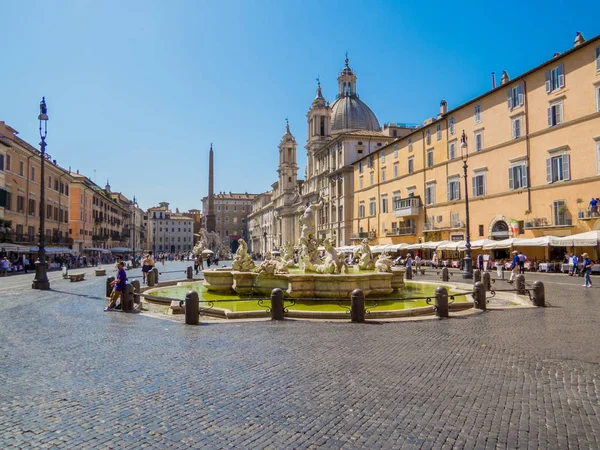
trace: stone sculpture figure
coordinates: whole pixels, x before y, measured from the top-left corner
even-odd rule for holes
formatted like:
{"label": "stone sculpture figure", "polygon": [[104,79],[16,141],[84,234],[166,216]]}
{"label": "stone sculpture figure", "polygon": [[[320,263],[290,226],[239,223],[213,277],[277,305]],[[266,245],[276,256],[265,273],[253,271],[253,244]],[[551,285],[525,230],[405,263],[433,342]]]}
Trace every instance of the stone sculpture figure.
{"label": "stone sculpture figure", "polygon": [[322,242],[326,252],[325,258],[322,264],[316,266],[317,273],[330,274],[340,274],[344,269],[344,273],[348,273],[347,266],[342,256],[340,256],[333,246],[331,239],[326,239]]}
{"label": "stone sculpture figure", "polygon": [[286,242],[284,246],[284,251],[282,259],[286,267],[293,267],[295,263],[294,262],[294,250],[292,245],[291,242],[287,241]]}
{"label": "stone sculpture figure", "polygon": [[379,256],[379,257],[375,263],[375,265],[376,269],[380,272],[392,272],[393,260],[389,257],[390,256],[383,253]]}
{"label": "stone sculpture figure", "polygon": [[314,204],[307,204],[306,207],[300,207],[300,211],[304,211],[300,217],[301,236],[307,237],[311,234],[313,234],[316,232],[315,219],[315,212],[323,207],[323,201],[319,198],[318,202]]}
{"label": "stone sculpture figure", "polygon": [[246,272],[251,271],[256,267],[251,257],[248,253],[247,243],[243,239],[239,239],[238,242],[239,246],[234,257],[232,264],[232,269],[235,271],[239,271]]}
{"label": "stone sculpture figure", "polygon": [[366,237],[362,242],[359,248],[355,251],[355,256],[359,257],[358,266],[359,270],[371,270],[375,268],[375,262],[374,264],[372,253]]}
{"label": "stone sculpture figure", "polygon": [[260,275],[263,274],[270,275],[285,274],[289,273],[285,262],[279,257],[273,257],[271,253],[267,252],[265,256],[265,260],[253,271]]}

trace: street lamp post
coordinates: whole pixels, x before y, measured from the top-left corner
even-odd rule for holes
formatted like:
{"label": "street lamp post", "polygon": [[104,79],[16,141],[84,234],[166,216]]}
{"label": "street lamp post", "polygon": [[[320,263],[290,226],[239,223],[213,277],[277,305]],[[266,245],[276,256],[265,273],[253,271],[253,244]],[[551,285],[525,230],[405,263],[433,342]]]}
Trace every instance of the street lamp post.
{"label": "street lamp post", "polygon": [[263,259],[264,259],[267,252],[267,234],[266,230],[263,234],[264,240],[264,248]]}
{"label": "street lamp post", "polygon": [[136,219],[136,210],[138,205],[135,197],[134,195],[132,207],[133,205],[133,222],[132,226],[133,234],[133,240],[132,238],[133,244],[133,262],[132,264],[134,268],[137,267],[136,252],[136,231],[135,229],[136,223],[135,224]]}
{"label": "street lamp post", "polygon": [[[46,290],[50,290],[50,285],[46,270],[45,247],[45,211],[46,207],[45,202],[45,152],[46,144],[45,139],[47,135],[47,124],[48,118],[45,98],[43,97],[40,103],[40,113],[38,117],[39,121],[39,129],[41,140],[40,144],[41,150],[41,163],[40,174],[41,178],[40,189],[40,202],[39,213],[40,219],[38,251],[38,261],[35,262],[36,268],[36,274],[32,286],[33,289]],[[44,126],[42,131],[42,121]]]}
{"label": "street lamp post", "polygon": [[473,272],[472,257],[470,237],[470,226],[469,203],[468,190],[467,167],[468,153],[467,138],[463,129],[461,139],[461,143],[460,147],[463,164],[465,192],[466,227],[465,246],[464,271],[462,275],[463,279],[473,279]]}

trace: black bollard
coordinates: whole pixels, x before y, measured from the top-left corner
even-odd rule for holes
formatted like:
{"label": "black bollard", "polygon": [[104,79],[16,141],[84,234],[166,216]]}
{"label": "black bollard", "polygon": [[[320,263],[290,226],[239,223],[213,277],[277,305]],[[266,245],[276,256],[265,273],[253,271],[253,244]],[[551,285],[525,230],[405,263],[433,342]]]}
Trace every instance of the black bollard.
{"label": "black bollard", "polygon": [[190,291],[186,294],[185,305],[185,323],[191,325],[197,325],[199,322],[199,294],[195,291]]}
{"label": "black bollard", "polygon": [[518,294],[524,295],[526,293],[525,286],[525,276],[522,274],[518,274],[515,279],[515,286]]}
{"label": "black bollard", "polygon": [[190,265],[189,267],[188,265],[186,273],[188,281],[193,279],[193,269]]}
{"label": "black bollard", "polygon": [[[131,282],[132,287],[133,286],[135,294],[139,294],[141,290],[140,281],[136,279]],[[140,304],[141,302],[141,297],[137,295],[134,296],[134,303],[136,304]]]}
{"label": "black bollard", "polygon": [[543,283],[539,281],[537,281],[533,283],[533,294],[532,296],[534,305],[540,307],[545,307],[545,289]]}
{"label": "black bollard", "polygon": [[[364,312],[365,304],[365,299],[364,292],[359,289],[354,289],[351,294],[351,322],[364,323],[365,321],[365,310]],[[411,269],[407,267],[407,274],[409,269]]]}
{"label": "black bollard", "polygon": [[113,290],[113,286],[111,284],[115,279],[115,277],[108,277],[106,280],[106,297],[110,297]]}
{"label": "black bollard", "polygon": [[154,272],[154,280],[157,285],[159,282],[159,273],[157,268],[156,267],[151,270]]}
{"label": "black bollard", "polygon": [[131,284],[127,283],[123,292],[121,303],[121,307],[123,312],[130,312],[133,310],[134,298],[134,288]]}
{"label": "black bollard", "polygon": [[449,272],[447,267],[443,267],[442,270],[442,281],[446,282],[449,281]]}
{"label": "black bollard", "polygon": [[473,287],[473,297],[476,310],[477,309],[486,310],[486,293],[485,288],[482,282],[476,282]]}
{"label": "black bollard", "polygon": [[413,267],[410,266],[406,267],[405,275],[405,279],[408,280],[412,280],[412,268]]}
{"label": "black bollard", "polygon": [[473,277],[474,283],[477,282],[481,282],[482,275],[481,274],[481,270],[479,269],[475,269],[473,272]]}
{"label": "black bollard", "polygon": [[491,290],[491,276],[489,272],[484,272],[482,277],[482,281],[487,292]]}
{"label": "black bollard", "polygon": [[271,320],[284,320],[283,290],[276,288],[272,290],[271,297]]}
{"label": "black bollard", "polygon": [[436,316],[441,318],[445,318],[449,317],[448,291],[445,287],[439,286],[436,290],[435,298],[436,312]]}

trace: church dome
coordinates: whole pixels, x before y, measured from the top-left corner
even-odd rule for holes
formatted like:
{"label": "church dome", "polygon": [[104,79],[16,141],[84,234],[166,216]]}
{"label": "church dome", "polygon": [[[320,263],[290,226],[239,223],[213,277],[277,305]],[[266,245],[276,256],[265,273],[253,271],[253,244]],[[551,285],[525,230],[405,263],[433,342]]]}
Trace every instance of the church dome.
{"label": "church dome", "polygon": [[374,113],[364,102],[359,99],[356,89],[356,83],[357,77],[349,65],[349,61],[346,54],[345,66],[338,77],[338,94],[336,99],[331,106],[331,134],[342,132],[359,130],[380,131],[380,125]]}
{"label": "church dome", "polygon": [[380,131],[380,125],[377,118],[371,109],[361,100],[355,95],[345,95],[337,98],[331,106],[331,129],[332,133],[347,131],[361,130]]}

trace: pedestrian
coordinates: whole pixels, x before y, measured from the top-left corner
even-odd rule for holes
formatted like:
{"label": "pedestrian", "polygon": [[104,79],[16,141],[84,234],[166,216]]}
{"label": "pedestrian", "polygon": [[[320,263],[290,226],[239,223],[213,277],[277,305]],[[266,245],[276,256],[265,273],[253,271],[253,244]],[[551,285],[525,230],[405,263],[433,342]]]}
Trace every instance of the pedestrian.
{"label": "pedestrian", "polygon": [[421,260],[420,256],[418,252],[416,252],[415,259],[414,258],[415,268],[415,274],[418,274],[420,270]]}
{"label": "pedestrian", "polygon": [[111,286],[113,286],[113,291],[111,292],[110,301],[108,307],[103,310],[105,311],[114,311],[118,300],[122,302],[122,295],[126,285],[127,279],[126,273],[124,269],[124,264],[122,261],[117,264],[118,269],[117,278],[111,282]]}
{"label": "pedestrian", "polygon": [[30,263],[26,256],[23,256],[23,266],[25,274],[27,274],[30,267]]}
{"label": "pedestrian", "polygon": [[200,255],[198,255],[199,266],[200,270],[204,270],[203,257],[201,253]]}
{"label": "pedestrian", "polygon": [[210,254],[207,258],[207,266],[209,269],[211,265],[211,261]]}
{"label": "pedestrian", "polygon": [[0,260],[0,276],[7,276],[8,274],[9,267],[10,263],[6,256]]}
{"label": "pedestrian", "polygon": [[524,267],[526,259],[527,261],[527,256],[522,253],[522,251],[519,251],[518,255],[519,259],[519,270],[521,274],[524,274],[525,273],[525,269]]}
{"label": "pedestrian", "polygon": [[585,283],[583,287],[591,288],[592,284],[590,276],[591,274],[592,262],[587,253],[583,253],[582,255],[583,261],[583,270],[582,268],[585,278]]}
{"label": "pedestrian", "polygon": [[412,257],[410,253],[408,253],[406,257],[405,265],[407,268],[411,268],[412,271],[413,260]]}
{"label": "pedestrian", "polygon": [[481,253],[479,253],[477,257],[477,261],[478,269],[482,271],[484,270],[483,263],[484,263],[483,254]]}
{"label": "pedestrian", "polygon": [[519,266],[520,260],[518,254],[519,252],[515,250],[515,251],[512,252],[513,256],[512,262],[510,267],[511,271],[509,282],[513,282],[515,278],[515,277],[519,272]]}
{"label": "pedestrian", "polygon": [[199,272],[199,260],[198,256],[195,256],[194,259],[193,264],[194,262],[194,269],[196,276]]}
{"label": "pedestrian", "polygon": [[573,266],[571,269],[571,271],[570,276],[574,276],[575,272],[576,272],[579,277],[580,275],[580,270],[578,265],[579,263],[579,258],[577,255],[573,254],[572,261]]}
{"label": "pedestrian", "polygon": [[432,257],[432,268],[438,268],[438,262],[439,264],[437,252],[435,251],[434,250]]}
{"label": "pedestrian", "polygon": [[144,258],[142,262],[142,267],[143,283],[147,283],[147,275],[150,270],[154,267],[154,260],[152,256],[152,252],[149,252]]}

